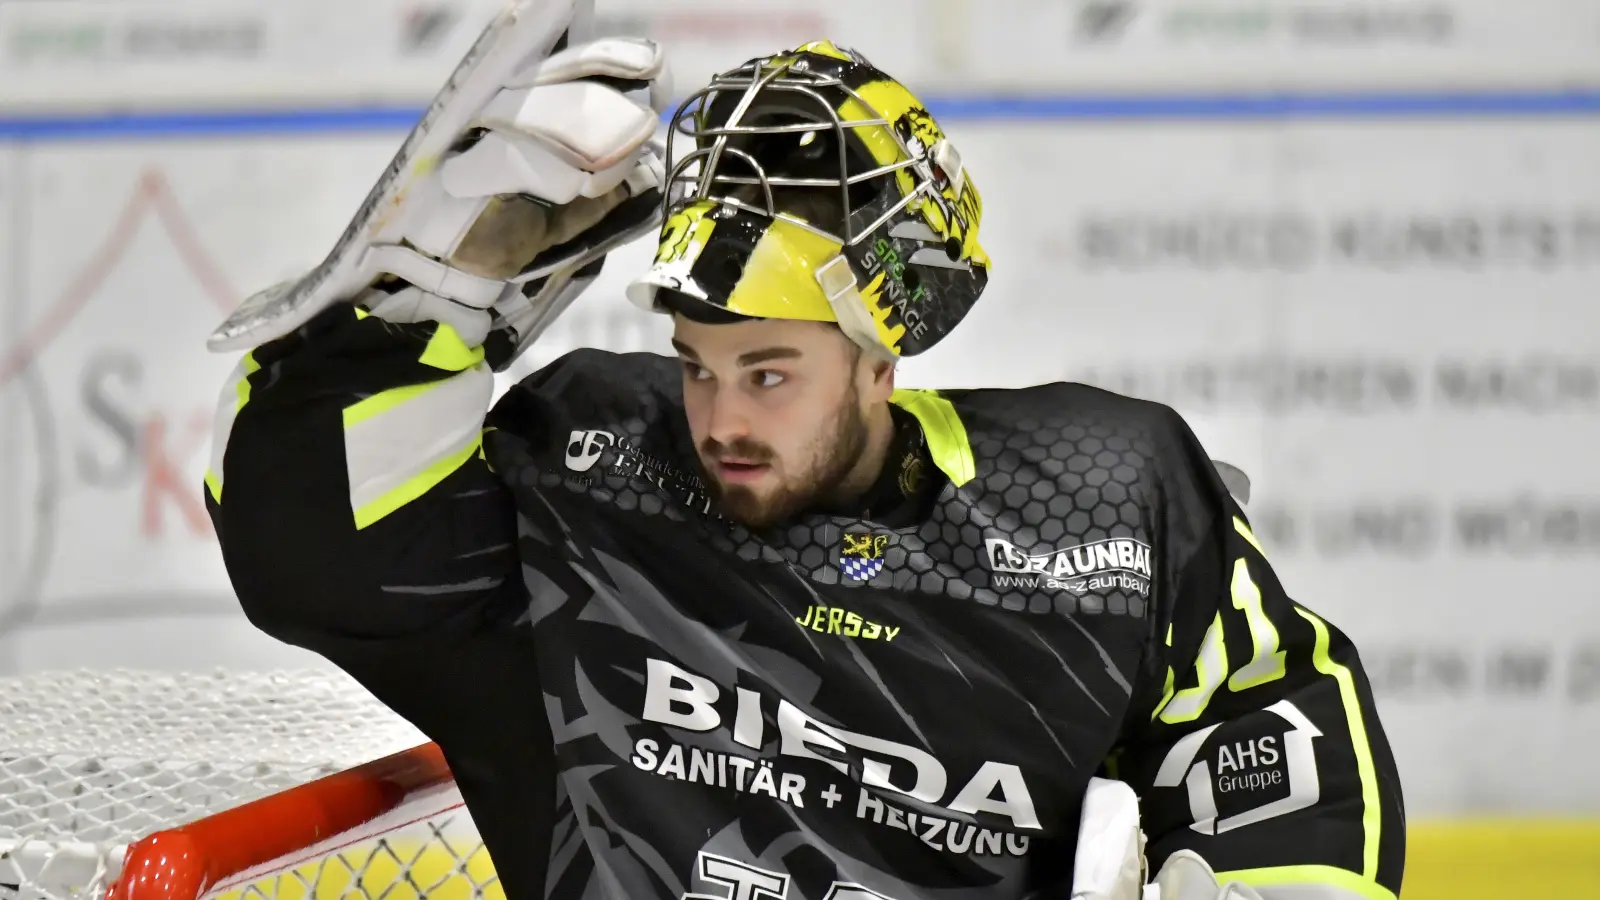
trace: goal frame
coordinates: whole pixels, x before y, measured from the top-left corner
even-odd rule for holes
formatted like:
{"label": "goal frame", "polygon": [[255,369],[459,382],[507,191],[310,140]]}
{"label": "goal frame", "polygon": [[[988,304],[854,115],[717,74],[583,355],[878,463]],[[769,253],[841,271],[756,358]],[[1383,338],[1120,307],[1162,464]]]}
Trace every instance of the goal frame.
{"label": "goal frame", "polygon": [[449,784],[453,779],[440,748],[428,742],[198,819],[193,822],[147,835],[128,846],[121,872],[107,892],[107,900],[195,900],[239,875],[355,829],[392,810],[417,791]]}

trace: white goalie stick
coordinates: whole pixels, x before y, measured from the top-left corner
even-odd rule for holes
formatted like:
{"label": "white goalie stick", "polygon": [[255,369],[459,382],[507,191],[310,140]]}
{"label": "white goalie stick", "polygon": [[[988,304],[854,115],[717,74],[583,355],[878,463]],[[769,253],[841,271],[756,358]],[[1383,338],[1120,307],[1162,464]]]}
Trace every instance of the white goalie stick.
{"label": "white goalie stick", "polygon": [[208,338],[207,348],[218,353],[242,350],[287,335],[333,304],[349,298],[368,285],[375,270],[369,257],[374,246],[397,244],[397,209],[407,190],[441,161],[508,76],[531,61],[548,57],[565,41],[573,43],[589,39],[593,24],[593,0],[513,0],[483,31],[428,106],[325,259],[309,273],[258,292],[242,302]]}

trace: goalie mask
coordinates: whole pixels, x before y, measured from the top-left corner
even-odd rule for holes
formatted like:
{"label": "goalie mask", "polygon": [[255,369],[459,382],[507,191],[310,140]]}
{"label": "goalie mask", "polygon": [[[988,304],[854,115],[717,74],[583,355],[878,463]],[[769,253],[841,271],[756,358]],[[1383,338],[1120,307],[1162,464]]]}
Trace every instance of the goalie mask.
{"label": "goalie mask", "polygon": [[976,302],[987,281],[989,260],[977,241],[981,202],[952,145],[912,93],[854,52],[816,41],[787,53],[759,59],[717,76],[679,108],[668,131],[668,158],[671,165],[657,255],[651,269],[627,290],[631,301],[649,311],[668,312],[703,303],[709,316],[831,321],[867,350],[889,358],[921,354],[949,334]]}

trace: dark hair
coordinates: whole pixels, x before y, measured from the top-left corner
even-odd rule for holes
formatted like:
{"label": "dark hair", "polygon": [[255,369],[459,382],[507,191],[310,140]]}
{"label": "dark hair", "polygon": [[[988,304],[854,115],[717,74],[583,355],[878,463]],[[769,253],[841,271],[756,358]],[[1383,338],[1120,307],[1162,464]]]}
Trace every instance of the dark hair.
{"label": "dark hair", "polygon": [[[822,230],[842,235],[845,231],[845,212],[838,187],[801,187],[779,186],[771,188],[773,211],[801,219]],[[729,193],[731,197],[764,212],[767,207],[766,192],[759,185],[741,185]]]}
{"label": "dark hair", "polygon": [[[741,322],[762,321],[761,317],[748,316],[734,312],[697,299],[678,291],[662,288],[657,291],[657,301],[662,308],[697,324],[713,325],[736,324]],[[816,324],[838,331],[845,339],[852,351],[850,361],[852,367],[858,362],[865,350],[846,334],[836,322],[817,322]]]}
{"label": "dark hair", "polygon": [[[840,169],[837,133],[825,123],[781,111],[764,115],[758,112],[746,117],[746,124],[776,126],[816,123],[819,128],[811,132],[782,132],[745,135],[734,142],[743,152],[725,154],[718,165],[719,174],[755,177],[761,174],[771,178],[816,179],[839,179],[849,173]],[[848,211],[841,186],[771,187],[774,211],[801,218],[820,229],[838,234],[846,233],[845,220]],[[733,198],[762,211],[767,209],[766,191],[759,185],[739,185],[729,192]],[[871,187],[865,182],[850,185],[848,206],[858,206],[870,199],[861,192]]]}

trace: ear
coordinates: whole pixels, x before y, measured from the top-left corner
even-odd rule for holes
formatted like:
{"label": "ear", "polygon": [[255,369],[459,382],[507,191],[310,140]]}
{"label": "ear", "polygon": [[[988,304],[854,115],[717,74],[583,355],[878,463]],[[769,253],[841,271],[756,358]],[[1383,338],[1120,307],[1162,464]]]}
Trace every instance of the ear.
{"label": "ear", "polygon": [[896,364],[891,361],[874,361],[874,379],[876,383],[881,383],[892,393],[895,384]]}
{"label": "ear", "polygon": [[875,402],[886,402],[895,389],[895,366],[892,362],[864,357],[863,362],[867,368],[865,374],[869,376],[865,393]]}

